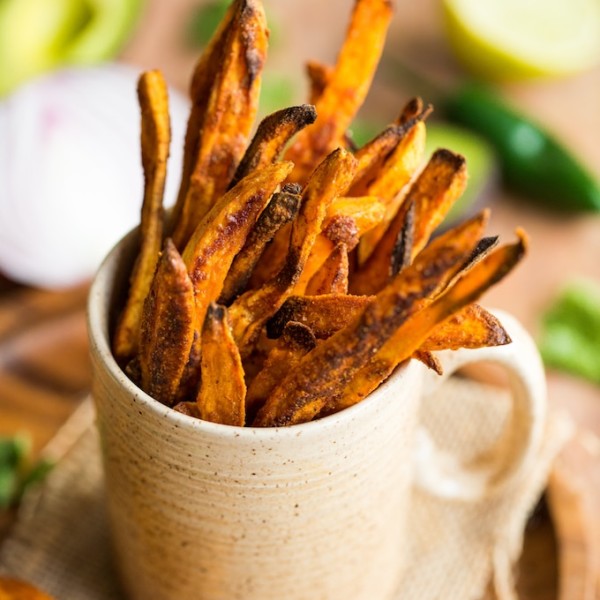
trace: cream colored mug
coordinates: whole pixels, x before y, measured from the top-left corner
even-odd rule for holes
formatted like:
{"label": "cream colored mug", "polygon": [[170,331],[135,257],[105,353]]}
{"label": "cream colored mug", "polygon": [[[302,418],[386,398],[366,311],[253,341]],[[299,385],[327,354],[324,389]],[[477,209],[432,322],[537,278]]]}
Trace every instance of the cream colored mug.
{"label": "cream colored mug", "polygon": [[401,577],[411,485],[419,485],[433,493],[466,502],[478,501],[501,488],[527,466],[540,444],[545,412],[545,386],[542,365],[531,339],[510,315],[499,315],[514,343],[500,348],[438,353],[447,374],[470,361],[490,360],[502,364],[511,376],[514,402],[511,420],[501,443],[511,452],[495,453],[473,465],[463,465],[436,450],[435,443],[418,425],[419,404],[432,385],[440,385],[416,360],[399,368],[387,382],[356,406],[314,422],[283,428],[241,428],[200,421],[179,413],[150,398],[126,377],[111,355],[109,337],[119,297],[127,277],[123,267],[130,264],[136,234],[128,236],[108,256],[97,275],[89,297],[89,327],[94,378],[93,389],[106,478],[109,519],[117,564],[127,596],[133,600],[388,600],[401,595]]}

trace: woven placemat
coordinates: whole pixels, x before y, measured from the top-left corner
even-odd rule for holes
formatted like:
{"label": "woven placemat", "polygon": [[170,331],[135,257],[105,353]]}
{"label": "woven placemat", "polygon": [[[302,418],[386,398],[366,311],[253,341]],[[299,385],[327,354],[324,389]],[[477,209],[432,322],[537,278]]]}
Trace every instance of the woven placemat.
{"label": "woven placemat", "polygon": [[[63,456],[44,484],[24,498],[15,529],[0,550],[0,573],[20,578],[35,584],[60,600],[119,600],[123,598],[111,557],[109,534],[103,499],[103,482],[98,439],[93,424],[93,406],[87,399],[50,447],[51,454]],[[397,598],[404,600],[478,600],[484,598],[515,599],[511,567],[520,555],[524,526],[543,489],[553,460],[571,432],[569,421],[565,417],[551,414],[548,420],[543,445],[531,471],[491,500],[475,503],[442,501],[414,489],[408,543],[410,559]],[[497,438],[509,414],[510,398],[506,391],[459,378],[453,378],[442,387],[443,391],[424,403],[422,419],[440,444],[468,461]]]}

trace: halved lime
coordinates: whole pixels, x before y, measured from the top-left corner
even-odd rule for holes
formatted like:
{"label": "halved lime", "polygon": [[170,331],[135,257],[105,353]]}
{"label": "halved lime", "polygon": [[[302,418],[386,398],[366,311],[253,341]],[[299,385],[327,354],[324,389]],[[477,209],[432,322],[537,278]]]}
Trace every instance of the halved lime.
{"label": "halved lime", "polygon": [[459,60],[473,73],[490,80],[514,80],[547,76],[559,76],[574,73],[591,67],[600,62],[600,0],[443,0],[446,26],[450,42]]}

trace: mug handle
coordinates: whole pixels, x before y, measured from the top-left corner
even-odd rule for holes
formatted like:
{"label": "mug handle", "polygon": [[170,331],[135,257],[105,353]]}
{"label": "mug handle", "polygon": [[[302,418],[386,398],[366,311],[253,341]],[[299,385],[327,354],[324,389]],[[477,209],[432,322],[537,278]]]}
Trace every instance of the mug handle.
{"label": "mug handle", "polygon": [[498,318],[513,341],[505,346],[441,351],[435,354],[443,367],[444,375],[440,376],[430,371],[425,374],[423,392],[424,396],[431,394],[456,370],[468,364],[485,361],[501,365],[507,372],[512,393],[513,409],[502,434],[493,447],[472,464],[466,466],[449,453],[440,451],[428,432],[422,427],[418,430],[415,461],[415,482],[418,487],[432,495],[451,500],[476,501],[496,493],[529,468],[541,445],[546,416],[546,384],[543,364],[534,342],[519,322],[510,314],[497,310],[491,312]]}

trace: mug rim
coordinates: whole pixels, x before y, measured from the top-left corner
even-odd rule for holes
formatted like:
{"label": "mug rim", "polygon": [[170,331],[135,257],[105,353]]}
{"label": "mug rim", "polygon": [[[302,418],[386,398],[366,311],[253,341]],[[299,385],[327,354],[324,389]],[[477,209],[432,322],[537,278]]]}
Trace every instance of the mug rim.
{"label": "mug rim", "polygon": [[[330,415],[307,422],[278,427],[258,427],[229,425],[207,421],[181,413],[155,399],[139,387],[128,377],[115,360],[110,345],[108,331],[108,316],[102,307],[110,304],[110,294],[113,290],[117,268],[121,257],[128,244],[132,243],[140,227],[136,227],[119,240],[104,258],[94,277],[88,294],[87,309],[87,323],[91,354],[96,354],[99,361],[115,383],[125,389],[129,398],[135,398],[136,403],[141,403],[157,417],[170,419],[175,425],[219,437],[245,437],[252,439],[279,436],[296,437],[305,434],[315,434],[339,427],[340,421],[348,421],[361,418],[361,413],[372,410],[373,405],[383,401],[392,387],[401,381],[419,374],[418,361],[410,359],[398,365],[388,378],[366,397],[355,404]],[[388,397],[387,401],[404,401]],[[409,384],[402,389],[412,389]]]}

